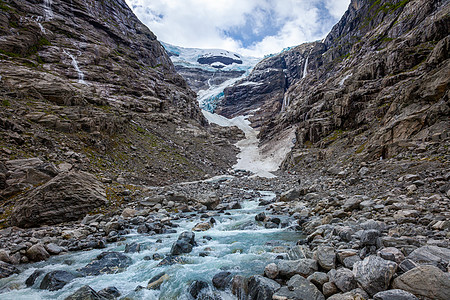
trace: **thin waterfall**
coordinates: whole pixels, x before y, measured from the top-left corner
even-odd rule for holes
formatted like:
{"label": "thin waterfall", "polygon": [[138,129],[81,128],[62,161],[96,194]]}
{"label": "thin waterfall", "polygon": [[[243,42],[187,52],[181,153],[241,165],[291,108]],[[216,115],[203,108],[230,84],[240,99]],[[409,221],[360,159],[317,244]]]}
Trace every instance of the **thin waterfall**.
{"label": "thin waterfall", "polygon": [[309,58],[309,53],[306,59],[303,72],[303,77],[301,78],[305,78],[307,75],[307,69]]}
{"label": "thin waterfall", "polygon": [[64,49],[64,53],[69,56],[72,60],[72,65],[77,72],[78,74],[78,83],[82,84],[86,84],[86,82],[84,80],[84,74],[81,70],[78,65],[78,63],[75,57],[71,54],[65,50]]}
{"label": "thin waterfall", "polygon": [[54,14],[52,8],[52,1],[54,0],[44,0],[44,5],[45,21],[49,21],[50,20],[54,17]]}

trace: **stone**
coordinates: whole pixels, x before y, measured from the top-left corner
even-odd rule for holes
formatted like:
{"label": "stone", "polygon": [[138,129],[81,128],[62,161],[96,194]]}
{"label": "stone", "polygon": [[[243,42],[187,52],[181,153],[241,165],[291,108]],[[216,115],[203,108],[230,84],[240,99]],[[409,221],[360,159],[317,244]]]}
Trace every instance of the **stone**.
{"label": "stone", "polygon": [[38,244],[31,246],[26,252],[27,257],[32,261],[39,262],[37,261],[47,260],[50,256],[46,249],[45,248],[42,244]]}
{"label": "stone", "polygon": [[330,282],[327,282],[323,284],[322,291],[325,297],[327,298],[333,295],[338,293],[339,291],[339,290],[334,283]]}
{"label": "stone", "polygon": [[195,225],[192,229],[192,231],[206,231],[212,228],[212,226],[210,222],[201,222],[203,223],[199,223]]}
{"label": "stone", "polygon": [[285,260],[281,260],[276,263],[279,271],[279,276],[285,278],[290,278],[295,275],[298,274],[306,277],[312,274],[318,270],[318,266],[316,261],[312,259],[301,259],[299,260],[291,261]]}
{"label": "stone", "polygon": [[26,279],[25,283],[27,287],[33,286],[35,282],[38,277],[44,273],[44,271],[42,270],[36,270]]}
{"label": "stone", "polygon": [[397,264],[391,261],[385,260],[377,256],[372,255],[367,257],[361,262],[356,263],[353,268],[353,272],[358,283],[371,297],[378,292],[386,290],[389,286],[392,278],[395,273],[397,268]]}
{"label": "stone", "polygon": [[394,279],[392,285],[393,288],[407,291],[417,296],[426,297],[431,299],[444,300],[450,299],[450,275],[448,272],[444,272],[437,267],[430,265],[422,265],[408,271]]}
{"label": "stone", "polygon": [[102,296],[101,296],[94,290],[90,287],[90,286],[86,285],[80,288],[71,295],[65,298],[64,300],[103,300]]}
{"label": "stone", "polygon": [[103,299],[113,300],[120,297],[121,293],[119,291],[116,287],[108,287],[98,291],[98,294],[99,296],[105,298]]}
{"label": "stone", "polygon": [[172,265],[177,264],[186,264],[187,262],[187,260],[183,258],[178,256],[173,256],[169,255],[165,257],[158,263],[157,267],[162,266]]}
{"label": "stone", "polygon": [[271,279],[274,279],[278,277],[279,273],[279,271],[277,266],[275,263],[271,263],[265,266],[264,272],[265,276]]}
{"label": "stone", "polygon": [[390,290],[379,292],[373,296],[373,300],[419,300],[416,296],[410,293],[403,290],[397,289],[394,289]]}
{"label": "stone", "polygon": [[295,275],[287,282],[287,286],[280,288],[273,296],[272,300],[283,300],[287,299],[294,300],[325,300],[324,295],[318,290],[316,286],[303,277],[299,275]]}
{"label": "stone", "polygon": [[319,246],[316,251],[314,255],[314,259],[316,259],[320,267],[321,267],[325,270],[328,271],[335,268],[336,256],[335,252],[333,247],[327,246]]}
{"label": "stone", "polygon": [[360,204],[363,200],[361,196],[353,196],[347,199],[346,200],[342,206],[342,207],[344,210],[345,211],[351,211],[355,209],[359,209],[360,205]]}
{"label": "stone", "polygon": [[58,271],[53,271],[46,274],[43,279],[41,283],[39,288],[48,290],[53,291],[61,289],[67,284],[77,277],[73,274],[69,272],[65,271],[57,270]]}
{"label": "stone", "polygon": [[396,262],[398,264],[400,264],[405,258],[405,257],[402,252],[398,249],[394,247],[388,247],[382,249],[377,252],[377,255],[384,259]]}
{"label": "stone", "polygon": [[232,294],[236,296],[239,299],[247,299],[248,284],[248,280],[247,278],[240,275],[237,275],[233,277],[231,284],[231,288]]}
{"label": "stone", "polygon": [[130,244],[126,244],[124,252],[127,253],[139,253],[141,250],[141,244],[137,243],[138,242],[134,242]]}
{"label": "stone", "polygon": [[23,227],[31,227],[40,226],[46,224],[56,224],[64,222],[73,221],[83,218],[89,212],[107,203],[105,190],[102,184],[98,181],[94,175],[84,172],[74,172],[61,173],[46,183],[26,193],[17,200],[16,204],[11,216],[11,223],[16,226]]}
{"label": "stone", "polygon": [[407,256],[407,259],[411,260],[418,264],[428,264],[436,266],[440,268],[441,270],[446,271],[447,267],[450,262],[450,249],[434,246],[424,246],[416,249]]}
{"label": "stone", "polygon": [[362,247],[363,246],[372,246],[377,244],[377,240],[380,235],[380,233],[378,230],[374,229],[369,229],[371,230],[364,230],[361,234],[360,239]]}
{"label": "stone", "polygon": [[129,208],[125,208],[122,213],[122,215],[121,213],[122,218],[127,219],[132,218],[136,215],[137,211],[135,209]]}
{"label": "stone", "polygon": [[190,285],[188,289],[189,294],[195,299],[197,299],[198,295],[205,289],[208,289],[209,287],[208,283],[204,281],[194,280]]}
{"label": "stone", "polygon": [[357,282],[354,275],[352,271],[346,268],[341,268],[337,270],[331,270],[328,274],[329,281],[334,283],[339,290],[343,292],[347,292],[357,288]]}
{"label": "stone", "polygon": [[9,277],[10,276],[14,274],[18,274],[20,271],[14,266],[5,262],[1,261],[0,262],[0,279]]}
{"label": "stone", "polygon": [[231,282],[233,278],[232,274],[230,272],[224,271],[225,272],[221,272],[215,275],[214,276],[212,279],[213,286],[219,290],[224,290],[228,288],[231,284]]}
{"label": "stone", "polygon": [[122,272],[126,270],[126,268],[132,264],[132,260],[127,256],[121,253],[117,252],[103,252],[88,264],[84,267],[77,270],[85,276],[97,276],[103,274],[113,274]]}
{"label": "stone", "polygon": [[364,300],[369,299],[368,295],[363,290],[359,289],[354,289],[354,290],[341,294],[335,294],[332,296],[327,299],[336,300]]}
{"label": "stone", "polygon": [[280,290],[281,285],[275,281],[265,277],[258,275],[254,275],[249,278],[248,283],[248,295],[249,299],[256,300],[272,300],[273,295],[279,288]]}
{"label": "stone", "polygon": [[188,231],[184,232],[179,236],[177,241],[173,244],[170,253],[170,255],[174,256],[179,255],[185,253],[190,253],[195,245],[195,234],[192,232],[186,232]]}
{"label": "stone", "polygon": [[314,284],[319,290],[322,290],[322,285],[329,281],[329,278],[327,274],[322,272],[316,272],[311,275],[307,277],[307,280]]}
{"label": "stone", "polygon": [[60,254],[62,252],[66,252],[67,250],[62,247],[59,246],[53,243],[50,243],[45,245],[45,249],[47,250],[49,254],[56,255]]}
{"label": "stone", "polygon": [[159,289],[162,284],[166,281],[170,279],[169,275],[163,272],[155,276],[150,279],[147,285],[147,289],[152,289],[154,290]]}
{"label": "stone", "polygon": [[198,195],[197,200],[197,202],[201,203],[201,204],[206,206],[208,210],[212,210],[216,208],[220,203],[220,200],[216,193],[208,193],[210,194]]}
{"label": "stone", "polygon": [[11,260],[9,253],[5,250],[4,249],[0,249],[0,261],[2,261],[8,263],[12,263]]}
{"label": "stone", "polygon": [[301,193],[299,190],[293,189],[291,189],[281,194],[280,199],[280,201],[285,202],[289,202],[293,201],[298,200],[301,195]]}
{"label": "stone", "polygon": [[260,212],[262,213],[258,213],[255,217],[255,220],[259,222],[261,222],[265,220],[266,218],[266,214],[264,212]]}

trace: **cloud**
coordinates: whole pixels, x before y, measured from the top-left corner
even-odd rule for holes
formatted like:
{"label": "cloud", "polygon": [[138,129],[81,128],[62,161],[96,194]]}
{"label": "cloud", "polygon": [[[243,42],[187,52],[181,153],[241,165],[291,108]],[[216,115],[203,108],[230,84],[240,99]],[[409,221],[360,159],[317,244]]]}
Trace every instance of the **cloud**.
{"label": "cloud", "polygon": [[285,0],[281,1],[263,0],[125,0],[141,21],[145,24],[157,35],[159,40],[178,46],[200,48],[214,48],[230,50],[246,55],[259,56],[280,51],[284,48],[323,38],[344,13],[351,0]]}

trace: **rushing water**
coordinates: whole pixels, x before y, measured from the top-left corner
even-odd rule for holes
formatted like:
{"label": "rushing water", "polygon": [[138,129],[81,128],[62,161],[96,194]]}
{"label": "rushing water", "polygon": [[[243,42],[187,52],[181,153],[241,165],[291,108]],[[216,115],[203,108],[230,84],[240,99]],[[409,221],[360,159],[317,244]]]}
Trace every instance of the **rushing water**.
{"label": "rushing water", "polygon": [[[196,216],[182,218],[174,223],[178,224],[177,233],[148,236],[134,233],[127,236],[126,243],[135,242],[141,243],[141,253],[128,254],[134,262],[125,272],[114,274],[77,278],[58,291],[53,292],[39,289],[40,283],[45,273],[55,270],[73,271],[84,266],[103,251],[124,251],[125,243],[118,243],[110,245],[107,249],[79,252],[53,257],[49,261],[26,265],[23,273],[0,280],[0,299],[63,299],[84,285],[88,285],[97,291],[114,285],[121,293],[123,297],[127,295],[134,299],[191,299],[187,294],[187,288],[192,280],[203,280],[210,283],[213,276],[223,270],[246,276],[263,273],[264,267],[280,254],[272,252],[275,246],[288,246],[293,245],[302,237],[299,232],[277,229],[266,229],[254,220],[255,215],[263,210],[256,200],[244,202],[242,209],[229,211],[229,215],[222,214],[214,217],[218,223],[208,231],[195,233],[198,246],[194,247],[192,252],[183,256],[189,263],[157,267],[158,261],[144,259],[144,257],[158,253],[163,255],[167,254],[180,233],[190,229],[201,220]],[[137,286],[147,286],[149,279],[163,272],[167,273],[171,278],[162,284],[160,290],[149,290],[145,289],[135,292]],[[44,270],[44,274],[39,277],[31,288],[26,288],[24,282],[37,269]],[[223,300],[236,299],[229,290],[221,293]],[[270,198],[275,197],[271,192],[265,192],[263,198]],[[203,257],[198,254],[202,252],[209,252],[209,256]],[[212,237],[210,240],[202,238],[204,236]],[[162,242],[156,242],[160,238]]]}

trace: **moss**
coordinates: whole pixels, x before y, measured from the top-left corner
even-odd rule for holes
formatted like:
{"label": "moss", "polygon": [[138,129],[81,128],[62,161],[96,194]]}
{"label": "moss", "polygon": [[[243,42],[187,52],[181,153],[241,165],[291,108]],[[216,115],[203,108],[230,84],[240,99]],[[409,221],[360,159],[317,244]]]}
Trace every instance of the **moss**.
{"label": "moss", "polygon": [[16,11],[14,9],[5,3],[3,2],[5,1],[0,1],[0,10],[8,12],[11,12]]}
{"label": "moss", "polygon": [[10,57],[20,57],[20,55],[16,53],[5,51],[1,49],[0,50],[0,54],[2,54],[6,55]]}
{"label": "moss", "polygon": [[11,104],[8,99],[3,99],[2,102],[2,106],[7,107],[11,106]]}
{"label": "moss", "polygon": [[360,146],[359,146],[355,152],[357,154],[359,154],[363,152],[366,146],[367,142],[365,143]]}

